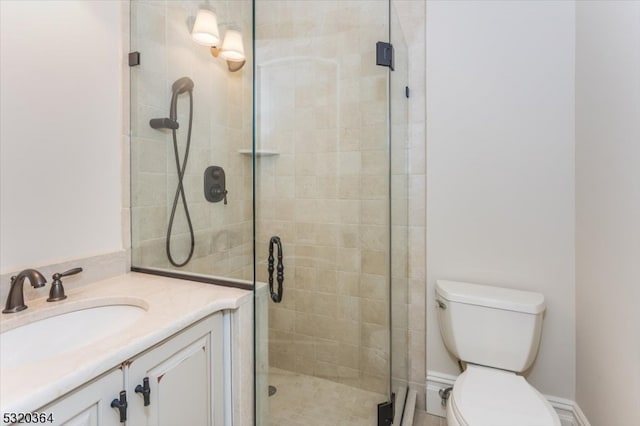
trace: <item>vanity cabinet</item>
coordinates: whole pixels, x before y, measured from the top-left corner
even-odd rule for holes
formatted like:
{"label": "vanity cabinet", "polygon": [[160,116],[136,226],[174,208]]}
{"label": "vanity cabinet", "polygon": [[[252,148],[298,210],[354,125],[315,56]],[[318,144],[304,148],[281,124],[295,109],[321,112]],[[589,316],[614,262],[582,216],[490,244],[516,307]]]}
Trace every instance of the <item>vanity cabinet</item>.
{"label": "vanity cabinet", "polygon": [[[200,322],[167,341],[135,358],[125,371],[127,376],[129,400],[128,424],[137,426],[210,425],[222,425],[224,420],[223,411],[224,392],[223,365],[223,326],[221,314],[217,314]],[[150,391],[145,403],[145,388]]]}
{"label": "vanity cabinet", "polygon": [[173,426],[177,425],[222,426],[224,422],[225,399],[225,390],[224,337],[223,313],[217,313],[198,322],[157,345],[122,363],[120,367],[81,387],[62,398],[38,411],[53,414],[54,424],[69,425],[121,426],[119,408],[112,408],[112,401],[119,398],[121,391],[126,391],[127,410],[125,426]]}
{"label": "vanity cabinet", "polygon": [[110,407],[111,401],[118,392],[124,386],[123,373],[121,369],[117,368],[90,383],[85,385],[59,400],[37,411],[52,416],[54,425],[80,426],[92,425],[99,426],[120,426],[118,412]]}

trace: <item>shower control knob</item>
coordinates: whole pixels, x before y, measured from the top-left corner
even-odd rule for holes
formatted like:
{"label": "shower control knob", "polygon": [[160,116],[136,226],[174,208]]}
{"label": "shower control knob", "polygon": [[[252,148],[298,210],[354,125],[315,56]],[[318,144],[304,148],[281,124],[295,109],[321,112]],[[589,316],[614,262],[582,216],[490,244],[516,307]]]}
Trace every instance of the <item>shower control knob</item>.
{"label": "shower control knob", "polygon": [[227,204],[227,195],[228,191],[223,189],[219,186],[216,186],[211,188],[210,193],[212,199],[223,200],[225,205]]}

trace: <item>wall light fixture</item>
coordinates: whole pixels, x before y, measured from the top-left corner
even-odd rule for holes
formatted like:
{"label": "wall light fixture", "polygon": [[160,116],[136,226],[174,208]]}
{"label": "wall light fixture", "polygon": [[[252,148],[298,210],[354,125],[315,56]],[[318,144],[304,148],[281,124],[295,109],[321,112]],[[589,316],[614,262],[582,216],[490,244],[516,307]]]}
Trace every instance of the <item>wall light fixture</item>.
{"label": "wall light fixture", "polygon": [[206,9],[200,9],[197,14],[191,34],[194,41],[199,44],[209,46],[211,54],[215,57],[219,56],[226,60],[228,68],[231,72],[235,72],[241,69],[246,62],[246,58],[242,39],[242,35],[238,30],[228,29],[225,33],[224,39],[221,46],[217,18],[215,13]]}
{"label": "wall light fixture", "polygon": [[202,45],[213,46],[218,45],[220,41],[219,31],[216,14],[210,10],[200,9],[197,14],[191,34],[193,40],[197,43]]}

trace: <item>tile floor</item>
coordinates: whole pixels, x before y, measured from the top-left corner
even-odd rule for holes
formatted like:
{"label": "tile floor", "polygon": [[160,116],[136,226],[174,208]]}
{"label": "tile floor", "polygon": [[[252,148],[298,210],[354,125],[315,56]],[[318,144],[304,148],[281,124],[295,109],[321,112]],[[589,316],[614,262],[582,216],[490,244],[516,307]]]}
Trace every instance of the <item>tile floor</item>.
{"label": "tile floor", "polygon": [[[269,426],[375,426],[377,422],[377,404],[386,399],[385,395],[367,391],[324,379],[299,374],[271,367],[270,372],[270,385],[276,386],[277,392],[269,398]],[[425,412],[417,411],[414,420],[414,426],[446,426],[444,420],[440,422],[441,418],[429,415]]]}
{"label": "tile floor", "polygon": [[435,416],[428,414],[424,411],[416,410],[414,418],[413,426],[447,426],[446,419],[441,417]]}

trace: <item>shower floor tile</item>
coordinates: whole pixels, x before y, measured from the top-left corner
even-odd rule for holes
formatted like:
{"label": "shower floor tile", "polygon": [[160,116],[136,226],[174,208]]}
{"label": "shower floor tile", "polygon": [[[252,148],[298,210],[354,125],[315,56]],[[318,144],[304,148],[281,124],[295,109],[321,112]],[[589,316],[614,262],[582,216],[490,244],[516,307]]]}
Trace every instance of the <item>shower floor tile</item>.
{"label": "shower floor tile", "polygon": [[324,379],[299,374],[271,367],[269,377],[269,384],[277,387],[277,392],[269,398],[269,426],[375,426],[377,422],[377,404],[387,399],[385,395],[367,391]]}

